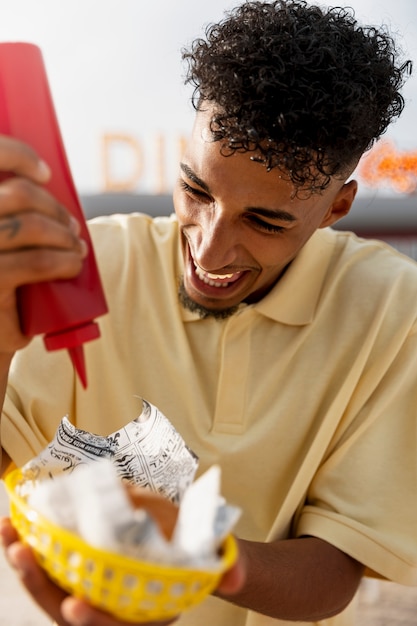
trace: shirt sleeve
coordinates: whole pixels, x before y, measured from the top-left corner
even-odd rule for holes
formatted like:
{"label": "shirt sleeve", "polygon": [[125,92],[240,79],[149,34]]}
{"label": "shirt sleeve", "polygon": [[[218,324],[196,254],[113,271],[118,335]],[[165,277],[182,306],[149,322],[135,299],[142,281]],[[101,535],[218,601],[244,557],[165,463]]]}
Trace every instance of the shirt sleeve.
{"label": "shirt sleeve", "polygon": [[[378,575],[405,585],[417,585],[417,328],[413,331],[374,388],[368,392],[366,402],[359,407],[357,397],[353,397],[347,414],[308,490],[306,502],[296,522],[295,532],[297,536],[310,535],[322,538],[352,556]],[[366,385],[366,378],[361,384]]]}
{"label": "shirt sleeve", "polygon": [[60,419],[70,411],[73,404],[74,374],[68,354],[63,350],[47,352],[41,337],[36,337],[25,349],[17,352],[12,362],[1,422],[1,445],[17,466],[21,466],[39,453],[52,439]]}

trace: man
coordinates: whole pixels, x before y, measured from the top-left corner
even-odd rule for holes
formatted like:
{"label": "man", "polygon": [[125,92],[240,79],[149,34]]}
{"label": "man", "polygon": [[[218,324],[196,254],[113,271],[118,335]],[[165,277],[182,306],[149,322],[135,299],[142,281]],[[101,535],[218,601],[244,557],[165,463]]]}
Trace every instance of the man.
{"label": "man", "polygon": [[[74,223],[42,188],[48,172],[28,148],[4,138],[0,145],[0,167],[18,175],[0,186],[0,232],[12,218],[19,227],[13,238],[1,237],[0,347],[4,387],[10,362],[9,384],[3,410],[2,443],[7,455],[20,465],[47,445],[64,413],[76,426],[100,434],[108,434],[137,416],[138,395],[157,405],[171,420],[200,459],[200,472],[216,462],[222,467],[222,491],[228,501],[243,508],[237,529],[241,560],[212,598],[180,617],[178,624],[232,626],[300,623],[339,626],[355,623],[352,600],[365,570],[401,583],[417,585],[416,492],[417,266],[380,242],[367,242],[329,228],[350,210],[358,184],[349,178],[362,155],[401,112],[404,104],[399,91],[410,64],[400,64],[394,42],[385,32],[359,26],[346,9],[323,10],[298,0],[244,3],[184,53],[195,92],[196,122],[182,161],[174,194],[176,217],[155,219],[139,215],[99,218],[90,225],[111,314],[100,320],[102,338],[85,346],[89,383],[86,392],[78,384],[66,354],[45,354],[41,340],[28,341],[19,331],[13,293],[20,284],[77,275],[85,253]],[[79,601],[67,598],[48,582],[5,522],[2,535],[10,560],[39,604],[60,624],[118,624]]]}

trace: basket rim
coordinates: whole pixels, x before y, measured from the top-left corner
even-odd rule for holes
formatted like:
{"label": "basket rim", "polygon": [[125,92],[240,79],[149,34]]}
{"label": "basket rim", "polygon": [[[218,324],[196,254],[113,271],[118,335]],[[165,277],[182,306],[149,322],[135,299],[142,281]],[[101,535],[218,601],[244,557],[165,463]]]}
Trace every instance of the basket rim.
{"label": "basket rim", "polygon": [[[112,566],[131,569],[132,573],[139,568],[143,572],[156,574],[160,572],[166,575],[174,575],[181,571],[188,574],[204,575],[217,577],[232,567],[236,560],[238,553],[236,540],[232,534],[228,535],[223,542],[221,555],[218,562],[218,567],[207,569],[201,567],[168,565],[141,560],[111,551],[106,550],[90,545],[77,534],[59,526],[50,521],[43,515],[34,509],[30,508],[27,502],[16,491],[17,484],[25,480],[21,468],[15,468],[2,479],[9,497],[21,514],[31,521],[38,519],[44,528],[50,531],[51,535],[59,537],[63,544],[70,544],[73,551],[78,551],[82,553],[88,552],[88,556],[93,559],[105,556],[112,562]],[[25,536],[20,539],[25,543]]]}

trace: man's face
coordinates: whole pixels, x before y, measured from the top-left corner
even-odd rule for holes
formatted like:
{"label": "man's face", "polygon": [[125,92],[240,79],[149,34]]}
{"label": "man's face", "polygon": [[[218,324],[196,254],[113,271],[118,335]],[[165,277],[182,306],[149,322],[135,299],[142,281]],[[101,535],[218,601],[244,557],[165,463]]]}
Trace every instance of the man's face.
{"label": "man's face", "polygon": [[181,232],[185,265],[183,287],[189,307],[203,314],[230,313],[240,302],[253,303],[264,297],[276,283],[287,267],[317,228],[330,225],[348,212],[356,191],[356,182],[346,183],[334,180],[324,192],[300,199],[295,196],[293,185],[281,178],[277,169],[268,172],[263,165],[251,160],[251,153],[236,153],[229,157],[221,155],[221,142],[211,142],[208,127],[211,112],[198,112],[191,138],[181,163],[179,176],[174,193],[174,204]]}

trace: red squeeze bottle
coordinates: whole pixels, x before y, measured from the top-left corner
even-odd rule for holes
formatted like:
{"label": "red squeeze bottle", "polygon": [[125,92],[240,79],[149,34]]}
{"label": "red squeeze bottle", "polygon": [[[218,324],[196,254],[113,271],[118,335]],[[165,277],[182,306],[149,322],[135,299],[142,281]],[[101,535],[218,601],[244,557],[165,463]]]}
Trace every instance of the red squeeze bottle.
{"label": "red squeeze bottle", "polygon": [[44,334],[44,342],[47,350],[67,349],[75,369],[84,387],[88,386],[82,343],[99,337],[100,331],[94,318],[104,314],[108,311],[94,255],[92,244],[71,174],[57,120],[41,51],[36,45],[25,43],[0,43],[0,134],[7,135],[23,141],[33,147],[42,159],[48,163],[52,173],[50,180],[45,186],[68,210],[80,222],[82,238],[87,242],[88,252],[80,274],[76,278],[22,285],[17,291],[19,317],[23,333],[29,336]]}

